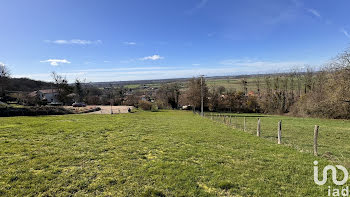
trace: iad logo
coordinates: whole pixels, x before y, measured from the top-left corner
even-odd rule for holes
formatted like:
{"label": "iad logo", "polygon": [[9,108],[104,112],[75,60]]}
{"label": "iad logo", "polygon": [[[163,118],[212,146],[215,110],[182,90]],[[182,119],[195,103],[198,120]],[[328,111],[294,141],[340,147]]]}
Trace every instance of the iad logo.
{"label": "iad logo", "polygon": [[[318,178],[318,161],[314,161],[314,182],[318,185],[324,185],[327,181],[327,173],[330,169],[332,173],[332,179],[334,184],[339,185],[337,186],[343,185],[347,182],[348,178],[348,172],[346,168],[340,165],[336,165],[335,167],[331,165],[327,165],[323,170],[323,177],[321,181]],[[337,188],[333,188],[330,186],[328,186],[328,196],[349,196],[349,186],[343,187],[339,189],[339,187]],[[344,175],[343,180],[339,181],[337,179],[337,169],[342,170]]]}
{"label": "iad logo", "polygon": [[[337,166],[335,167],[331,165],[327,165],[323,170],[323,176],[322,181],[319,181],[318,176],[318,161],[314,161],[314,182],[318,185],[324,185],[327,181],[327,174],[328,170],[331,170],[332,172],[332,179],[334,184],[339,185],[343,185],[347,182],[348,178],[348,172],[346,168],[340,165],[335,165]],[[335,168],[337,168],[343,171],[344,175],[344,176],[343,180],[339,181],[337,179],[337,169]]]}

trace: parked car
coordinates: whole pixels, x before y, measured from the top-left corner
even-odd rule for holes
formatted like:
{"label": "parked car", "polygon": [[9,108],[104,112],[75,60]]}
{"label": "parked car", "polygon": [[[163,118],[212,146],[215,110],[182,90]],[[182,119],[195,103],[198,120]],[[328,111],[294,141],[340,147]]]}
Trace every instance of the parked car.
{"label": "parked car", "polygon": [[76,102],[71,105],[74,107],[86,107],[86,104],[81,102]]}

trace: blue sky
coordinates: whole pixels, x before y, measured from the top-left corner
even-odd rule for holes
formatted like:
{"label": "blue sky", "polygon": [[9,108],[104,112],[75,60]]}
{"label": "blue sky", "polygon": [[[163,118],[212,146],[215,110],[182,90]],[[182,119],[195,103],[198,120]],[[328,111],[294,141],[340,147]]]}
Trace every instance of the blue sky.
{"label": "blue sky", "polygon": [[305,65],[318,66],[325,63],[349,46],[350,38],[350,11],[349,13],[350,1],[346,0],[331,1],[301,0],[178,0],[83,0],[1,0],[0,5],[0,63],[9,66],[13,77],[26,77],[50,81],[50,72],[55,71],[65,76],[71,81],[77,78],[93,81],[110,81],[190,77],[204,74],[208,76],[221,75],[232,75],[277,72],[304,67]]}

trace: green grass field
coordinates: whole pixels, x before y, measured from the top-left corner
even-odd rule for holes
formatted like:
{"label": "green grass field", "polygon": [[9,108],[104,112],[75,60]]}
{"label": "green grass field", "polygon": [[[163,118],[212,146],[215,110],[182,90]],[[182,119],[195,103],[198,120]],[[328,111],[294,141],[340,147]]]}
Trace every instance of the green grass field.
{"label": "green grass field", "polygon": [[[325,157],[315,157],[307,151],[300,152],[311,144],[308,138],[299,143],[304,145],[289,146],[277,145],[273,138],[273,125],[269,132],[267,116],[262,118],[262,138],[238,130],[188,112],[178,111],[162,111],[160,112],[139,112],[131,114],[113,115],[77,115],[0,118],[0,196],[80,196],[89,195],[112,196],[325,196],[328,188],[315,185],[313,181],[313,161],[318,159],[320,167],[333,162]],[[341,142],[346,143],[346,137],[348,121],[330,121],[307,119],[290,119],[299,125],[300,131],[287,132],[289,117],[282,121],[285,129],[283,142],[294,144],[294,137],[309,132],[311,133],[316,120],[321,126],[320,135],[321,153],[339,149],[340,143],[331,150],[330,145],[338,142],[338,137],[344,138]],[[249,128],[254,126],[256,117],[252,117],[248,119]],[[334,129],[327,130],[323,127],[323,123]],[[278,118],[272,117],[271,125],[275,122]]]}
{"label": "green grass field", "polygon": [[[211,89],[221,86],[225,87],[227,89],[225,90],[230,90],[243,91],[243,89],[241,83],[241,79],[229,77],[225,78],[227,79],[222,78],[218,79],[214,78],[210,78],[206,79],[207,86]],[[154,88],[158,88],[161,87],[162,83],[149,83],[143,84],[139,83],[141,84],[128,84],[124,85],[125,88],[138,89],[143,90],[142,86],[144,85],[150,87]],[[257,89],[255,81],[256,81],[256,77],[247,77],[246,79],[248,83],[247,82],[247,87],[248,91],[256,91]],[[187,81],[179,81],[178,83],[182,86],[182,90],[185,90],[187,87]],[[261,89],[265,87],[264,77],[263,79],[261,76],[260,81],[261,85]]]}
{"label": "green grass field", "polygon": [[[232,90],[239,91],[243,91],[243,88],[241,82],[242,79],[233,78],[221,79],[210,79],[210,78],[206,80],[207,85],[210,89],[221,86],[225,87],[226,90]],[[256,82],[255,83],[256,77],[248,77],[247,79],[246,77],[247,84],[247,88],[248,92],[251,91],[257,92],[255,91],[257,91]],[[265,83],[263,78],[261,78],[260,80],[261,82],[260,87],[262,90],[265,86]]]}

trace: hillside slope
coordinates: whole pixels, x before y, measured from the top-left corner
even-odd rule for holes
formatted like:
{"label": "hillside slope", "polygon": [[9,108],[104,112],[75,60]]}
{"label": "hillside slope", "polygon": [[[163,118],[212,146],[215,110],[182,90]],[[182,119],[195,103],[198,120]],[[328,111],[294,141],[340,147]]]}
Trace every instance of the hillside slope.
{"label": "hillside slope", "polygon": [[49,83],[47,82],[34,80],[26,78],[11,78],[7,80],[7,85],[6,90],[9,91],[21,91],[28,92],[37,90],[41,89],[45,89],[53,87],[53,83]]}
{"label": "hillside slope", "polygon": [[317,186],[313,181],[313,162],[316,158],[323,167],[327,162],[308,153],[301,153],[290,147],[282,146],[246,133],[234,130],[224,125],[200,117],[189,112],[173,111],[141,112],[132,114],[112,115],[78,115],[31,117],[1,118],[0,133],[0,194],[10,196],[37,195],[62,196],[77,195],[132,196],[321,196],[326,195],[326,187]]}

